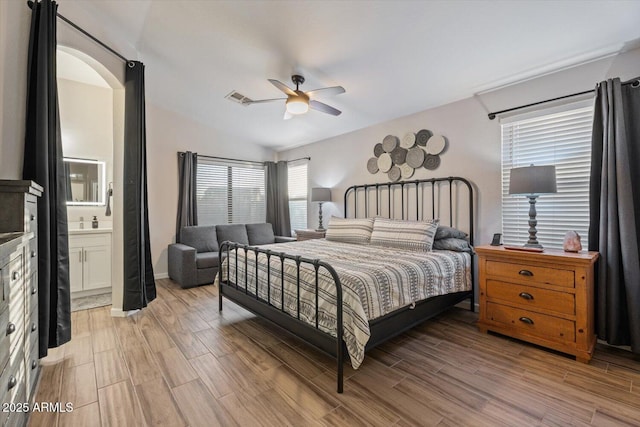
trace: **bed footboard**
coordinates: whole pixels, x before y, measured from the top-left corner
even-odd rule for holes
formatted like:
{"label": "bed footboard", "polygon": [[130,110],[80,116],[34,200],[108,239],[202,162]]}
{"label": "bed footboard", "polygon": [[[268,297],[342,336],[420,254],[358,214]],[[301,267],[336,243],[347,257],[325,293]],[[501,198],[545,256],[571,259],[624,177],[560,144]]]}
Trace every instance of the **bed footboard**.
{"label": "bed footboard", "polygon": [[[327,263],[316,259],[311,259],[233,242],[226,241],[220,244],[218,281],[219,285],[219,311],[223,309],[223,295],[252,312],[291,332],[336,359],[337,367],[337,393],[343,393],[343,367],[345,347],[343,341],[343,298],[340,280],[334,268]],[[336,302],[336,318],[337,324],[335,337],[321,330],[318,323],[318,293],[319,279],[318,275],[321,268],[325,269],[331,276],[335,284]],[[300,269],[301,265],[311,265],[315,273],[315,326],[300,319]],[[284,265],[286,259],[295,262],[297,275],[296,282],[297,289],[296,298],[297,312],[293,314],[286,311],[284,301],[285,280]],[[258,260],[259,254],[263,254],[267,261],[266,282],[266,299],[260,297],[260,293],[258,287],[260,270]],[[248,265],[249,261],[247,255],[251,251],[255,256],[255,267],[254,272],[255,286],[253,290],[249,288],[250,278]],[[244,277],[238,277],[238,251],[244,251]],[[272,278],[271,269],[271,259],[280,260],[280,273],[279,277]],[[225,258],[235,257],[235,274],[236,282],[231,282],[231,267],[229,262],[222,266]],[[277,289],[282,297],[280,306],[273,305],[271,299],[272,289]],[[223,267],[227,274],[223,281]]]}

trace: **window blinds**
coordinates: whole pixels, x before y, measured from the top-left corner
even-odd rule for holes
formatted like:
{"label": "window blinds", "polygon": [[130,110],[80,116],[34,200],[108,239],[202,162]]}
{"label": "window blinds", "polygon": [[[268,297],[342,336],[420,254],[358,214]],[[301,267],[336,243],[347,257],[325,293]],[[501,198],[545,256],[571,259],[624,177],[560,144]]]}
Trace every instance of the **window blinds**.
{"label": "window blinds", "polygon": [[199,157],[198,164],[196,189],[199,225],[213,225],[235,223],[260,223],[266,221],[265,185],[265,172],[263,166],[246,163],[227,162]]}
{"label": "window blinds", "polygon": [[591,142],[593,106],[573,106],[563,111],[550,114],[543,112],[539,116],[502,124],[502,206],[503,238],[504,244],[523,245],[528,239],[529,202],[525,195],[508,195],[510,168],[532,165],[556,165],[557,194],[541,194],[536,203],[538,240],[544,247],[555,248],[562,248],[564,234],[570,230],[575,230],[581,235],[583,248],[588,247],[589,205],[589,184],[591,153]]}
{"label": "window blinds", "polygon": [[308,162],[305,160],[298,162],[291,162],[288,166],[288,184],[290,219],[292,232],[297,229],[307,229],[307,193],[308,189],[307,170]]}

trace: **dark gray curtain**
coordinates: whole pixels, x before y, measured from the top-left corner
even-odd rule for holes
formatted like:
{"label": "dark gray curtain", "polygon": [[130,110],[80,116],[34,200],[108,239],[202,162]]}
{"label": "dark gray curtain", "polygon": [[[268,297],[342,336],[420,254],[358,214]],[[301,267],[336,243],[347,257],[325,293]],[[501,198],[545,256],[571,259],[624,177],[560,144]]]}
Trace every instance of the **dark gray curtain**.
{"label": "dark gray curtain", "polygon": [[596,98],[592,142],[592,158],[590,188],[590,216],[589,249],[600,251],[601,258],[597,266],[596,287],[596,323],[598,337],[614,345],[630,345],[634,354],[640,354],[640,199],[640,89],[637,84],[624,84],[617,78],[601,82],[596,89]]}
{"label": "dark gray curtain", "polygon": [[281,236],[291,236],[290,214],[289,210],[288,193],[288,168],[286,160],[277,162],[266,162],[266,194],[267,198],[266,213],[266,221],[273,225],[275,234]]}
{"label": "dark gray curtain", "polygon": [[143,308],[157,296],[151,259],[149,226],[148,217],[147,182],[146,139],[144,65],[137,61],[129,61],[126,66],[125,83],[125,140],[124,173],[124,216],[123,220],[124,242],[124,295],[123,310],[131,310]]}
{"label": "dark gray curtain", "polygon": [[176,227],[176,242],[181,242],[180,230],[185,226],[197,225],[197,211],[196,190],[197,168],[197,153],[188,152],[178,153],[179,183],[179,194]]}
{"label": "dark gray curtain", "polygon": [[50,0],[43,0],[33,5],[32,12],[28,59],[26,128],[24,154],[23,179],[37,181],[45,190],[38,203],[38,233],[39,357],[47,356],[47,348],[60,346],[71,339],[70,293],[67,212],[66,208],[67,192],[61,140],[56,77],[56,24],[57,4]]}

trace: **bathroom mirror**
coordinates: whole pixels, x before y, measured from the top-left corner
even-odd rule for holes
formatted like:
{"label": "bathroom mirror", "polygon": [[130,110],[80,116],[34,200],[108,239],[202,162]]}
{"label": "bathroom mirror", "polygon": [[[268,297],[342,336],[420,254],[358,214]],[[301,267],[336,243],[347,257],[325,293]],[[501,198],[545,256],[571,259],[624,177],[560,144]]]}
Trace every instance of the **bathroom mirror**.
{"label": "bathroom mirror", "polygon": [[69,158],[64,158],[65,171],[67,178],[67,205],[72,206],[98,206],[105,205],[106,183],[106,165],[104,161]]}

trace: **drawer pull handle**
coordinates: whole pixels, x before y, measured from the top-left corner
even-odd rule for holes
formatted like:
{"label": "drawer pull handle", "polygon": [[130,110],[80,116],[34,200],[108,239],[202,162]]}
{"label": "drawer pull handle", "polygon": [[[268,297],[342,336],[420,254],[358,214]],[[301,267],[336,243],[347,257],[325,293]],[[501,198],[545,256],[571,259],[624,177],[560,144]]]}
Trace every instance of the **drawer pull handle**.
{"label": "drawer pull handle", "polygon": [[33,221],[35,220],[35,215],[33,214],[30,215],[30,220]]}
{"label": "drawer pull handle", "polygon": [[531,271],[523,269],[518,272],[518,274],[523,276],[532,277],[534,275]]}
{"label": "drawer pull handle", "polygon": [[31,332],[35,332],[37,330],[37,326],[35,322],[33,322],[31,328]]}
{"label": "drawer pull handle", "polygon": [[532,300],[535,298],[532,295],[526,292],[522,292],[518,295],[522,298],[526,300]]}
{"label": "drawer pull handle", "polygon": [[14,281],[18,279],[19,275],[20,274],[16,271],[12,273],[12,280],[14,280]]}
{"label": "drawer pull handle", "polygon": [[8,390],[10,390],[17,385],[17,380],[15,376],[11,375],[11,376],[8,383]]}
{"label": "drawer pull handle", "polygon": [[31,258],[35,258],[36,256],[36,251],[31,251]]}
{"label": "drawer pull handle", "polygon": [[535,322],[531,319],[527,317],[520,317],[519,320],[524,323],[531,325],[535,324],[533,323]]}
{"label": "drawer pull handle", "polygon": [[16,331],[16,327],[14,323],[9,323],[7,326],[6,330],[6,334],[7,336],[10,335]]}
{"label": "drawer pull handle", "polygon": [[31,295],[35,295],[37,292],[37,287],[33,287],[31,291]]}
{"label": "drawer pull handle", "polygon": [[36,360],[32,360],[31,364],[31,368],[32,370],[37,368],[38,365]]}

